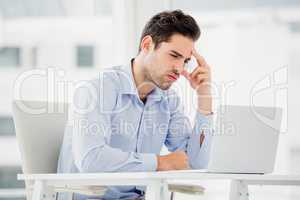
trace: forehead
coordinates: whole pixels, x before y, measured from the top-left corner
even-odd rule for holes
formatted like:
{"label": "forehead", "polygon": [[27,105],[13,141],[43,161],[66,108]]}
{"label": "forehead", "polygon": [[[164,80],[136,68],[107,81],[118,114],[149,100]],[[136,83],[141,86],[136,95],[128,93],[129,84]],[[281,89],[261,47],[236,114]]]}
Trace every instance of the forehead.
{"label": "forehead", "polygon": [[164,51],[169,51],[173,50],[187,57],[191,56],[192,52],[192,50],[194,47],[194,41],[191,39],[182,35],[178,34],[174,34],[169,40],[169,41],[161,43],[161,49]]}

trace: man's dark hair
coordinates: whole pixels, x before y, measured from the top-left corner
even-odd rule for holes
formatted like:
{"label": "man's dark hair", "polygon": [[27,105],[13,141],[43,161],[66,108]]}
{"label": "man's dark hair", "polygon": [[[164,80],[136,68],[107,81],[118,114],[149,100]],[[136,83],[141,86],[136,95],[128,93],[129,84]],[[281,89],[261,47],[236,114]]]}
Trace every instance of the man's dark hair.
{"label": "man's dark hair", "polygon": [[[141,45],[142,40],[145,36],[150,35],[155,45],[155,49],[158,48],[160,43],[164,42],[168,42],[172,35],[176,34],[180,34],[191,39],[196,42],[200,36],[200,29],[197,23],[193,17],[184,13],[180,10],[175,10],[173,11],[167,11],[161,12],[153,16],[147,23],[144,28],[141,36],[140,43]],[[139,44],[139,46],[139,52],[141,49]]]}

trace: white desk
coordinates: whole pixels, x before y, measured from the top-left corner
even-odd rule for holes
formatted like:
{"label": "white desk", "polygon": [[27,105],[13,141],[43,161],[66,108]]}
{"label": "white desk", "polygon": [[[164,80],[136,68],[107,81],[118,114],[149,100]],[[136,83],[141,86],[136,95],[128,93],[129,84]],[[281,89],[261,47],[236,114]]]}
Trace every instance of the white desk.
{"label": "white desk", "polygon": [[145,196],[146,200],[150,200],[167,199],[167,182],[177,180],[231,180],[231,189],[229,199],[232,200],[248,200],[248,185],[300,185],[300,175],[281,175],[269,174],[265,175],[251,174],[217,174],[186,171],[170,171],[168,172],[149,172],[127,173],[113,173],[81,174],[33,174],[23,175],[25,174],[18,175],[18,180],[30,180],[34,182],[33,200],[48,199],[55,199],[55,196],[53,192],[53,187],[66,187],[66,188],[74,186],[90,186],[99,185],[103,186],[120,185],[139,185],[148,187]]}

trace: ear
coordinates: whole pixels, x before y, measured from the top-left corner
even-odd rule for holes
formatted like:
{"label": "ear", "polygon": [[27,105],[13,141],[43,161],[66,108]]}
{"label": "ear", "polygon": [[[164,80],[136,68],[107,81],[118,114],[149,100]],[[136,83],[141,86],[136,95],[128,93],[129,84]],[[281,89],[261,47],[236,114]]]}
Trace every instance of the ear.
{"label": "ear", "polygon": [[151,36],[150,35],[146,35],[142,40],[140,45],[141,49],[141,51],[143,51],[147,52],[153,48],[153,41]]}

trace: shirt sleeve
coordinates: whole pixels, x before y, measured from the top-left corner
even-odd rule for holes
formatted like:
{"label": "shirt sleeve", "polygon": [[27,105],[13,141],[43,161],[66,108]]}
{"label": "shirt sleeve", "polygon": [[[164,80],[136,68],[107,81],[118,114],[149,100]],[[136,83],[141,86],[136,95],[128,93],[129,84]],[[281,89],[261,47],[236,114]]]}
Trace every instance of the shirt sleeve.
{"label": "shirt sleeve", "polygon": [[[72,134],[72,153],[74,160],[74,162],[79,171],[84,173],[93,172],[138,171],[155,171],[157,168],[157,159],[155,154],[147,153],[125,152],[117,148],[112,148],[109,144],[112,129],[110,119],[110,111],[113,107],[111,105],[115,102],[117,93],[115,89],[112,85],[112,81],[108,82],[106,80],[106,88],[98,87],[98,84],[95,84],[88,82],[77,88],[73,96],[73,102],[69,111],[69,118],[68,122],[70,130],[69,134]],[[108,90],[110,95],[103,96],[104,93],[98,92],[101,91]]]}
{"label": "shirt sleeve", "polygon": [[[169,124],[169,128],[165,144],[169,151],[183,150],[187,153],[189,160],[190,167],[193,169],[200,169],[207,168],[210,156],[210,151],[212,140],[213,131],[212,126],[212,115],[206,116],[200,113],[201,112],[196,112],[194,128],[193,126],[192,128],[189,118],[184,114],[183,107],[178,96],[173,93],[169,100],[169,104],[171,116]],[[202,143],[200,145],[200,139],[202,133],[204,138]]]}
{"label": "shirt sleeve", "polygon": [[[199,169],[207,168],[209,162],[211,145],[213,136],[212,121],[212,115],[206,116],[198,112],[196,114],[195,120],[195,124],[192,133],[189,138],[187,148],[187,153],[189,157],[190,165],[192,168]],[[202,133],[203,135],[203,140],[201,144],[200,143],[200,138]]]}

